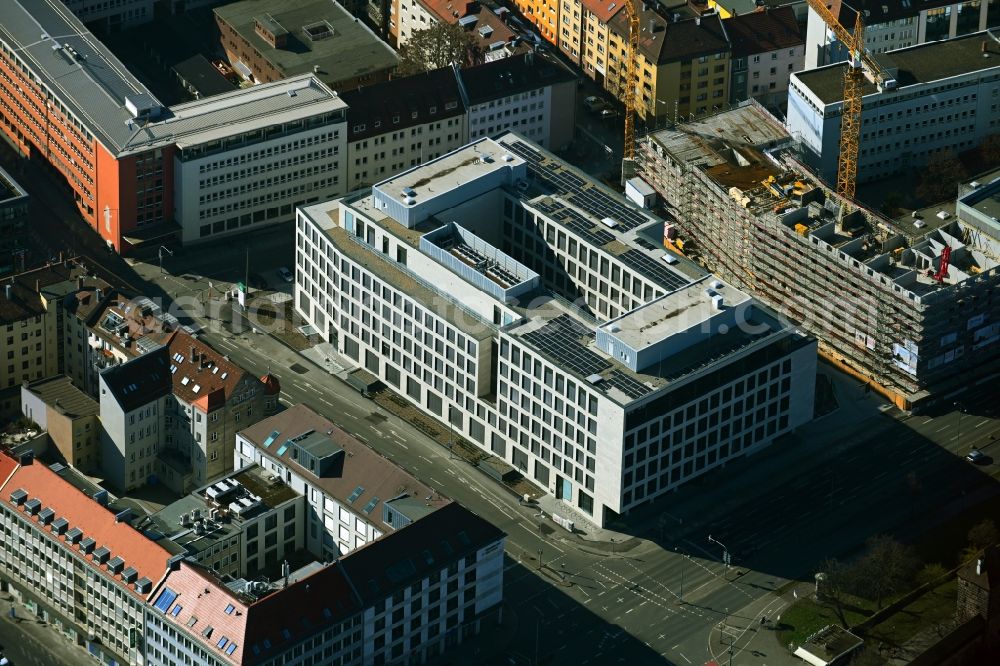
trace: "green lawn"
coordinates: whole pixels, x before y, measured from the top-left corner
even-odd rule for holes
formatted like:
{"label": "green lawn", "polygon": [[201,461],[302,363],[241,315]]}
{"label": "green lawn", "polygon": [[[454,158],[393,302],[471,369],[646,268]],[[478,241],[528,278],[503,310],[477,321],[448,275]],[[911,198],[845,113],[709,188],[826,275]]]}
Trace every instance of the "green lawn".
{"label": "green lawn", "polygon": [[[839,625],[840,621],[832,607],[805,597],[797,601],[782,613],[778,629],[778,636],[780,644],[786,646],[791,643],[797,646],[802,644],[809,636],[828,625]],[[867,607],[870,602],[863,600],[856,600],[857,605],[849,605],[845,612],[848,622],[853,625],[866,619],[873,611]]]}
{"label": "green lawn", "polygon": [[922,631],[944,622],[955,615],[956,610],[957,578],[950,578],[947,582],[928,592],[907,606],[887,618],[869,631],[869,637],[892,646],[901,645]]}

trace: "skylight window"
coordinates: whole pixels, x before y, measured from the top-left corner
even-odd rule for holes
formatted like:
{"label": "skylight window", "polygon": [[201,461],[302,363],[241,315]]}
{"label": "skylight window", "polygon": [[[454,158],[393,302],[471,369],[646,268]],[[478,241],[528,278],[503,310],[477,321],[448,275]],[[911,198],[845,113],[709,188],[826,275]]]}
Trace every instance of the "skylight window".
{"label": "skylight window", "polygon": [[378,496],[374,496],[366,505],[363,510],[364,514],[369,514],[374,509],[377,504],[379,500]]}
{"label": "skylight window", "polygon": [[154,607],[162,613],[166,613],[171,603],[177,598],[177,593],[168,587],[165,587],[155,602]]}
{"label": "skylight window", "polygon": [[358,486],[351,494],[347,499],[348,503],[352,504],[363,494],[364,490],[364,486]]}
{"label": "skylight window", "polygon": [[234,612],[235,608],[233,604],[228,604],[224,611],[226,615],[230,615]]}
{"label": "skylight window", "polygon": [[231,643],[227,649],[225,651],[227,655],[232,655],[238,646],[234,643]]}
{"label": "skylight window", "polygon": [[271,433],[263,442],[263,447],[265,448],[269,447],[278,436],[281,432],[276,430]]}
{"label": "skylight window", "polygon": [[180,604],[176,604],[171,611],[170,614],[173,617],[177,617],[182,609],[182,607]]}
{"label": "skylight window", "polygon": [[228,374],[228,372],[223,372],[220,376],[221,379],[224,380],[227,378]]}
{"label": "skylight window", "polygon": [[282,636],[287,640],[291,640],[291,633],[287,628],[283,628],[281,634],[282,632]]}
{"label": "skylight window", "polygon": [[186,376],[182,378],[181,383],[182,385],[187,386],[190,381],[190,379]]}
{"label": "skylight window", "polygon": [[220,649],[224,648],[228,643],[228,638],[224,636],[217,641],[217,647]]}
{"label": "skylight window", "polygon": [[198,393],[200,390],[200,385],[196,384],[192,387],[193,394],[194,393]]}

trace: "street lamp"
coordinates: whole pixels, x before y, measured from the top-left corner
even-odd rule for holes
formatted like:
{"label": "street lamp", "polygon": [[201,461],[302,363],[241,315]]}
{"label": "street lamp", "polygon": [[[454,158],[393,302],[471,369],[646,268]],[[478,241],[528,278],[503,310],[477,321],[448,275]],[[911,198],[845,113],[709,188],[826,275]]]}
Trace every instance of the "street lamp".
{"label": "street lamp", "polygon": [[708,537],[708,541],[717,544],[723,548],[723,561],[726,566],[727,570],[730,568],[731,562],[731,557],[728,548],[722,543],[710,535]]}
{"label": "street lamp", "polygon": [[162,275],[164,274],[163,265],[163,253],[166,252],[172,257],[174,256],[174,252],[162,245],[158,249],[158,254],[160,274]]}
{"label": "street lamp", "polygon": [[961,445],[961,427],[963,411],[960,403],[956,401],[952,404],[958,410],[958,418],[957,429],[958,433],[957,436],[958,444]]}
{"label": "street lamp", "polygon": [[540,549],[537,551],[538,555],[539,570],[542,568],[543,564],[543,551],[544,550]]}
{"label": "street lamp", "polygon": [[[685,567],[687,556],[686,554],[683,554],[683,558],[681,564],[681,575],[680,594],[680,598],[683,602],[684,590],[684,581]],[[679,554],[679,548],[675,546],[674,551]]]}

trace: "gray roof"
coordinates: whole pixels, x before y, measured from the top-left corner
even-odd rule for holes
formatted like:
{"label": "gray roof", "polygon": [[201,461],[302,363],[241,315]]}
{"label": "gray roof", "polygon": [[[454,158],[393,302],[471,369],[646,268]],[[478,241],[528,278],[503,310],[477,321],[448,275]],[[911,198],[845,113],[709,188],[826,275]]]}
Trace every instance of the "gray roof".
{"label": "gray roof", "polygon": [[[930,42],[874,56],[882,68],[896,79],[900,90],[908,86],[923,84],[978,71],[1000,68],[1000,58],[995,54],[1000,53],[1000,45],[985,31],[950,40]],[[825,104],[834,104],[843,100],[843,80],[846,63],[840,63],[793,74],[799,81]],[[863,85],[864,95],[876,93],[876,86],[866,79]],[[985,59],[981,49],[984,42],[989,43],[992,55]],[[889,99],[896,93],[886,93]]]}
{"label": "gray roof", "polygon": [[[314,66],[320,67],[319,75],[326,81],[337,81],[392,69],[398,64],[398,58],[394,51],[365,25],[332,0],[285,0],[279,4],[271,0],[243,0],[217,7],[213,11],[256,49],[286,77],[312,71]],[[253,20],[266,17],[277,22],[288,31],[288,46],[276,49],[256,33]],[[303,28],[323,21],[333,28],[333,35],[317,40],[310,39]]]}
{"label": "gray roof", "polygon": [[158,99],[102,44],[84,26],[59,0],[3,0],[0,4],[0,38],[40,80],[43,86],[69,110],[83,126],[113,153],[119,152],[137,130],[127,124],[137,115],[127,108],[127,102],[140,109],[158,109],[162,106]]}
{"label": "gray roof", "polygon": [[69,378],[64,375],[50,377],[27,384],[26,389],[38,397],[47,405],[53,406],[69,417],[82,417],[95,415],[99,414],[99,404],[91,397],[73,385]]}
{"label": "gray roof", "polygon": [[169,116],[160,122],[152,123],[136,132],[126,146],[128,150],[143,150],[153,146],[174,143],[183,148],[252,130],[346,109],[346,104],[332,91],[311,73],[217,95],[171,107]]}

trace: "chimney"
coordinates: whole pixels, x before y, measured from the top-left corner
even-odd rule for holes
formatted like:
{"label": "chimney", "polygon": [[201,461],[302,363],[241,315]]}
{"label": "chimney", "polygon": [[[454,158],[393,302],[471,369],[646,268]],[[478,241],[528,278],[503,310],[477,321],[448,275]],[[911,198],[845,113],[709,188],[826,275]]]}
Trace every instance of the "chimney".
{"label": "chimney", "polygon": [[977,559],[976,568],[976,574],[981,576],[982,572],[983,560],[984,559],[981,558]]}
{"label": "chimney", "polygon": [[35,291],[36,293],[40,293],[40,280],[36,279],[35,284]]}
{"label": "chimney", "polygon": [[32,451],[27,451],[19,456],[19,464],[23,467],[29,466],[33,464],[34,455]]}
{"label": "chimney", "polygon": [[649,21],[649,25],[648,29],[650,33],[654,33],[655,32],[656,22],[655,24],[655,19],[650,19]]}
{"label": "chimney", "polygon": [[283,587],[287,588],[289,580],[290,572],[290,566],[285,559],[282,564],[282,568],[281,570],[284,581],[283,583]]}
{"label": "chimney", "polygon": [[701,24],[701,18],[700,16],[696,16],[695,18],[696,26],[700,26]]}
{"label": "chimney", "polygon": [[190,345],[189,356],[189,360],[191,363],[195,363],[197,358],[196,350],[194,345]]}
{"label": "chimney", "polygon": [[99,302],[101,301],[103,295],[103,291],[101,288],[97,288],[96,287],[95,292],[96,301]]}
{"label": "chimney", "polygon": [[5,296],[7,300],[13,300],[13,282],[5,285],[4,292],[5,290]]}

